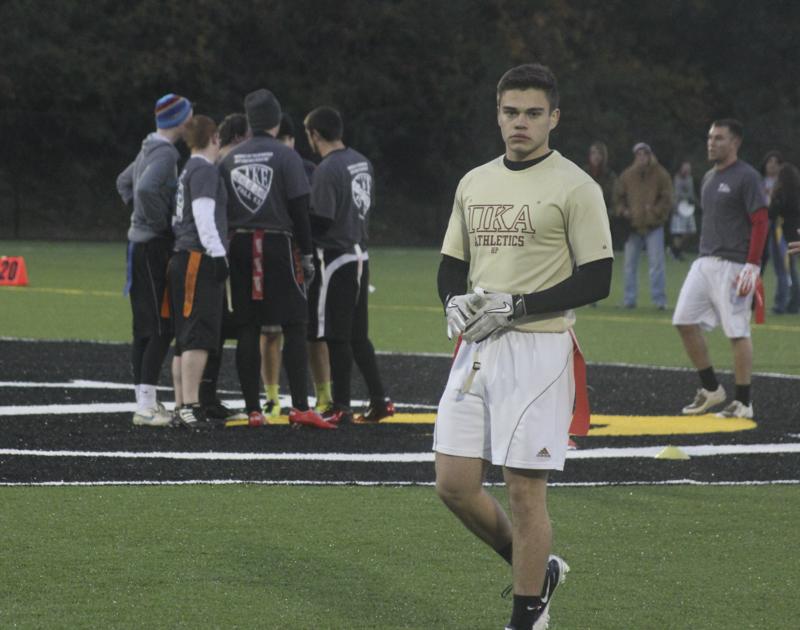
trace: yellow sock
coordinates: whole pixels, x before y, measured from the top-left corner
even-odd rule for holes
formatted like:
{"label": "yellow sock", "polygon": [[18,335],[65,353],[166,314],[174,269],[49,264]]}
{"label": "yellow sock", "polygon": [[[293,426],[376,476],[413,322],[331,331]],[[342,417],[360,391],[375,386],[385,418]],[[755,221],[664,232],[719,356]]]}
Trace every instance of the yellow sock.
{"label": "yellow sock", "polygon": [[279,384],[266,384],[265,388],[267,399],[277,402],[279,401]]}
{"label": "yellow sock", "polygon": [[331,381],[321,383],[315,383],[315,392],[317,401],[316,408],[317,410],[324,409],[332,404]]}

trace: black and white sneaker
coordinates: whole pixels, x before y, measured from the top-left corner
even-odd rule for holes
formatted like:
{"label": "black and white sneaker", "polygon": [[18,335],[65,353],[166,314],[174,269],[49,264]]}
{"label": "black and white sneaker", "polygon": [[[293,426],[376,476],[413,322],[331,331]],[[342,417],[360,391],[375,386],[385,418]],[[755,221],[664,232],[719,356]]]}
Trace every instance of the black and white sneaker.
{"label": "black and white sneaker", "polygon": [[[546,570],[544,586],[540,597],[542,605],[537,617],[530,630],[546,630],[549,626],[549,607],[553,596],[558,586],[566,580],[566,575],[570,569],[568,565],[561,557],[554,555],[550,555]],[[528,630],[507,625],[504,630]]]}
{"label": "black and white sneaker", "polygon": [[558,586],[566,580],[566,575],[570,569],[567,563],[560,557],[556,555],[550,555],[545,576],[545,581],[541,598],[544,608],[539,618],[533,626],[533,630],[547,630],[549,623],[549,607],[552,597]]}
{"label": "black and white sneaker", "polygon": [[198,430],[206,426],[205,417],[200,406],[198,405],[182,405],[177,412],[177,420],[180,427],[192,430]]}

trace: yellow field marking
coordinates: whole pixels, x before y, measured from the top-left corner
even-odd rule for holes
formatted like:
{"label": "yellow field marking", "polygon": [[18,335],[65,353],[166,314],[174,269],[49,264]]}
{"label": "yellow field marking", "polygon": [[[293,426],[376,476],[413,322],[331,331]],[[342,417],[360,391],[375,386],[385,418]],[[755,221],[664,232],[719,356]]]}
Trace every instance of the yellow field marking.
{"label": "yellow field marking", "polygon": [[30,292],[56,294],[72,296],[87,296],[85,295],[104,297],[123,297],[121,290],[116,292],[108,291],[77,289],[42,287],[17,287],[25,292]]}
{"label": "yellow field marking", "polygon": [[[633,416],[592,414],[589,436],[633,436],[656,435],[679,435],[713,433],[736,432],[755,429],[758,425],[752,420],[737,418],[731,419],[719,418],[712,414],[697,416]],[[397,413],[392,417],[382,420],[380,424],[434,424],[436,416],[434,413]],[[227,421],[226,427],[243,427],[248,425],[247,419]],[[282,416],[278,418],[270,418],[270,424],[281,425],[288,425],[288,417]]]}

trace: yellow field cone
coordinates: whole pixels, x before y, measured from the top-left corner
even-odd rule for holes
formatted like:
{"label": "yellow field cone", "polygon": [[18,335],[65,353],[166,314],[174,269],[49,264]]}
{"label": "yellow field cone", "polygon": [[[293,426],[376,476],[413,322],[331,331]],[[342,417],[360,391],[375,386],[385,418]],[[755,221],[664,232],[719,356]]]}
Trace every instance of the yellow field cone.
{"label": "yellow field cone", "polygon": [[658,453],[655,458],[659,459],[674,460],[688,460],[691,458],[687,454],[678,447],[674,446],[667,446]]}

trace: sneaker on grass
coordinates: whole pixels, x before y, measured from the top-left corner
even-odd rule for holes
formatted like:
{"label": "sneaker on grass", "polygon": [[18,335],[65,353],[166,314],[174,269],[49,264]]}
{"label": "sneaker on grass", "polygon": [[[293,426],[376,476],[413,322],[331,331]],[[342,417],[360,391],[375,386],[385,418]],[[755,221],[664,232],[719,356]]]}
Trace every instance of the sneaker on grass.
{"label": "sneaker on grass", "polygon": [[136,411],[133,416],[133,424],[137,426],[166,427],[170,426],[172,422],[172,414],[159,402],[156,407],[145,409],[141,409]]}
{"label": "sneaker on grass", "polygon": [[549,626],[549,607],[553,596],[558,586],[566,580],[566,575],[570,569],[568,565],[561,557],[551,554],[546,568],[545,579],[542,592],[540,597],[541,601],[541,608],[536,613],[535,620],[531,626],[524,628],[518,628],[510,624],[505,626],[505,630],[546,630]]}
{"label": "sneaker on grass", "polygon": [[682,413],[686,415],[693,415],[702,414],[711,408],[725,402],[726,394],[722,385],[719,385],[716,390],[710,391],[703,388],[698,389],[693,402],[683,408]]}
{"label": "sneaker on grass", "polygon": [[720,412],[716,414],[717,417],[724,418],[738,418],[753,419],[753,409],[752,404],[746,405],[740,401],[734,400]]}

